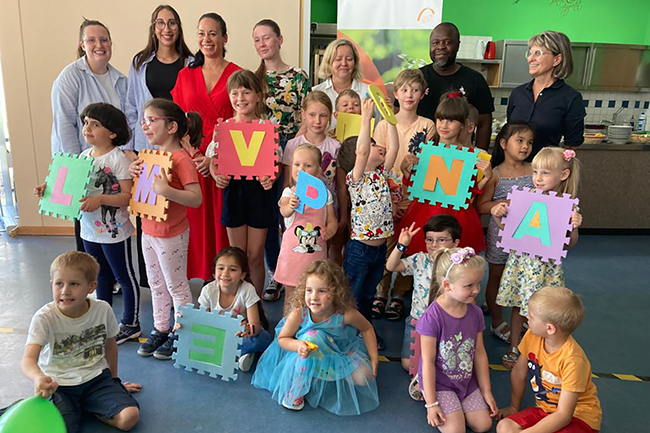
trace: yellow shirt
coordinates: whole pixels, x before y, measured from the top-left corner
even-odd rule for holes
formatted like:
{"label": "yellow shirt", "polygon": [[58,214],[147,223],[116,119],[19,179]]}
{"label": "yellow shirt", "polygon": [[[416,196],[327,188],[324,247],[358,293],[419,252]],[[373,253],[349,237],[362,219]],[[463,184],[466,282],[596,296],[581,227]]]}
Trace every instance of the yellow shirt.
{"label": "yellow shirt", "polygon": [[563,390],[580,394],[573,416],[583,421],[595,430],[600,430],[602,412],[595,385],[591,378],[592,372],[590,364],[583,350],[575,340],[570,336],[560,349],[550,354],[544,349],[544,339],[528,331],[523,338],[518,347],[521,353],[528,361],[528,378],[535,395],[536,405],[547,413],[553,413],[557,410],[560,394]]}

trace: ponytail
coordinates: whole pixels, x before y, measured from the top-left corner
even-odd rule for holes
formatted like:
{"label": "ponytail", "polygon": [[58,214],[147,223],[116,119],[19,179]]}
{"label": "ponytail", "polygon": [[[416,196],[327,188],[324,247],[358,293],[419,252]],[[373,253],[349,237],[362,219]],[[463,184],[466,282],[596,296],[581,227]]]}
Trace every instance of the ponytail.
{"label": "ponytail", "polygon": [[198,113],[194,112],[186,112],[187,122],[187,134],[189,137],[189,141],[190,145],[194,148],[199,148],[201,144],[204,137],[203,132],[203,122],[201,117]]}

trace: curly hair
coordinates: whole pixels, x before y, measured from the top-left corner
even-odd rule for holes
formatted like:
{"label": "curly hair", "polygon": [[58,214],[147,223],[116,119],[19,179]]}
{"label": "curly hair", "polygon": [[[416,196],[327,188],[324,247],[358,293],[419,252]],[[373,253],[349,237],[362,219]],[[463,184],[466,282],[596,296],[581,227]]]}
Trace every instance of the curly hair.
{"label": "curly hair", "polygon": [[306,284],[308,277],[315,275],[322,279],[331,290],[334,309],[334,312],[343,313],[349,308],[356,308],[355,302],[350,291],[348,281],[340,266],[328,260],[318,260],[311,263],[309,267],[305,270],[292,294],[290,301],[291,308],[298,309],[307,308],[305,300]]}

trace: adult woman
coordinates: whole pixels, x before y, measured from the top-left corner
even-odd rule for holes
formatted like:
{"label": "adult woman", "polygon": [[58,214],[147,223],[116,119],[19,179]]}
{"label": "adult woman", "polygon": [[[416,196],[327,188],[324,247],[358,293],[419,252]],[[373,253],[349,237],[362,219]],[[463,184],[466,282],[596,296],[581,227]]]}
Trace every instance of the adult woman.
{"label": "adult woman", "polygon": [[[107,27],[99,21],[84,19],[80,27],[79,34],[78,59],[64,68],[53,84],[51,97],[53,117],[53,124],[51,138],[51,151],[78,154],[89,147],[83,136],[83,125],[80,119],[80,114],[87,105],[100,102],[109,103],[123,111],[127,87],[127,80],[125,76],[109,64],[112,54],[112,43],[110,33]],[[79,221],[75,219],[75,238],[78,251],[85,251],[80,236],[80,228]]]}
{"label": "adult woman", "polygon": [[[140,122],[143,117],[143,109],[146,102],[153,98],[159,98],[172,99],[171,92],[175,84],[179,71],[185,66],[191,57],[191,53],[184,40],[180,17],[173,7],[166,5],[160,5],[152,13],[147,46],[135,55],[130,66],[125,108],[125,113],[132,131],[132,137],[129,143],[122,148],[138,152],[152,147],[144,135]],[[148,288],[145,263],[142,252],[142,241],[141,218],[136,217],[139,273],[141,285]]]}
{"label": "adult woman", "polygon": [[[359,61],[359,55],[357,49],[350,41],[343,39],[336,39],[329,44],[325,51],[324,57],[318,72],[319,78],[326,78],[326,81],[313,87],[312,90],[319,90],[325,92],[330,98],[334,108],[339,93],[347,89],[352,89],[363,98],[367,92],[368,85],[360,81],[363,78],[360,70]],[[335,128],[336,121],[333,116],[331,128]]]}
{"label": "adult woman", "polygon": [[193,62],[179,73],[176,84],[171,93],[174,101],[187,112],[194,111],[200,114],[203,120],[203,142],[200,148],[201,154],[194,158],[199,171],[203,176],[199,177],[203,195],[203,204],[195,211],[187,213],[190,224],[190,238],[188,262],[188,276],[211,280],[213,271],[211,265],[216,253],[228,244],[227,232],[220,222],[222,210],[222,190],[217,189],[209,173],[210,159],[203,156],[213,136],[214,127],[218,119],[229,119],[233,114],[227,90],[227,80],[232,73],[241,68],[225,59],[225,45],[228,39],[226,23],[221,16],[215,13],[206,13],[200,17],[198,25],[198,41],[199,49]]}
{"label": "adult woman", "polygon": [[[286,64],[282,59],[280,52],[283,40],[280,28],[275,21],[268,19],[263,19],[254,26],[253,33],[254,46],[261,59],[260,65],[256,72],[265,88],[265,102],[279,124],[279,134],[280,144],[283,150],[289,139],[293,138],[300,129],[302,100],[308,92],[307,77],[306,73],[299,68]],[[267,263],[270,273],[269,284],[265,290],[264,299],[269,300],[277,300],[280,295],[278,284],[273,278],[280,249],[279,232],[279,209],[274,216],[277,220],[273,224],[274,229],[269,229],[266,240],[265,251]],[[273,187],[279,200],[281,191],[282,178],[275,182]]]}
{"label": "adult woman", "polygon": [[514,89],[510,96],[507,111],[508,121],[526,121],[534,128],[535,136],[532,153],[529,158],[530,161],[543,147],[560,145],[560,141],[564,136],[564,146],[580,146],[583,142],[584,118],[586,114],[581,94],[563,81],[573,72],[573,66],[570,41],[564,33],[550,31],[546,31],[530,38],[528,42],[529,49],[527,53],[529,73],[533,76],[533,80]]}

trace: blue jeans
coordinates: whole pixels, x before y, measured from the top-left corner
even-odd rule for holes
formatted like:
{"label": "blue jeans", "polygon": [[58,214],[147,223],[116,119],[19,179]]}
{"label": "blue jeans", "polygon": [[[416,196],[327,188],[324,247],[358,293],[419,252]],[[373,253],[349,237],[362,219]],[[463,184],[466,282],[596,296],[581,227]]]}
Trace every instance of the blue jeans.
{"label": "blue jeans", "polygon": [[344,270],[349,281],[351,290],[357,301],[359,312],[371,323],[372,302],[378,285],[382,278],[385,266],[386,259],[387,247],[385,243],[379,246],[371,246],[356,240],[350,240],[345,247],[345,256],[343,264]]}
{"label": "blue jeans", "polygon": [[240,346],[241,352],[241,356],[249,353],[256,353],[264,351],[270,344],[272,339],[270,333],[266,330],[262,330],[258,335],[250,337],[244,338]]}

